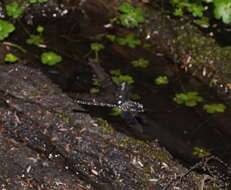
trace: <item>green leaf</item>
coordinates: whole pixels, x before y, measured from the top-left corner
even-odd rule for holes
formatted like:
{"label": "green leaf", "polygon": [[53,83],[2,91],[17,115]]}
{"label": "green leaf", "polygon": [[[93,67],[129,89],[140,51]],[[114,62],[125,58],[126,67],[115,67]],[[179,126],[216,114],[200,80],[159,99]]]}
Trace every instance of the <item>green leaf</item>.
{"label": "green leaf", "polygon": [[0,40],[2,40],[9,36],[9,34],[15,30],[15,26],[9,22],[4,20],[0,19]]}
{"label": "green leaf", "polygon": [[44,27],[42,26],[37,26],[36,30],[38,33],[42,33],[44,31]]}
{"label": "green leaf", "polygon": [[46,52],[42,53],[41,58],[41,62],[44,64],[48,64],[46,65],[52,66],[57,64],[62,61],[62,57],[55,53],[50,51],[51,52]]}
{"label": "green leaf", "polygon": [[128,82],[126,83],[130,84],[134,83],[134,81],[132,77],[133,76],[127,75],[123,75],[122,74],[118,75],[112,76],[112,79],[114,83],[118,86],[123,82]]}
{"label": "green leaf", "polygon": [[143,58],[140,58],[140,59],[132,61],[131,63],[133,66],[139,68],[137,67],[141,68],[145,68],[148,67],[149,63],[149,61]]}
{"label": "green leaf", "polygon": [[100,43],[91,43],[91,50],[95,52],[98,52],[102,50],[103,48],[104,50],[104,45]]}
{"label": "green leaf", "polygon": [[188,8],[188,11],[191,12],[194,17],[202,17],[203,15],[203,13],[205,9],[202,5],[193,3],[192,2]]}
{"label": "green leaf", "polygon": [[29,38],[29,39],[26,40],[26,43],[30,45],[32,45],[39,46],[39,45],[44,43],[44,42],[43,38],[39,35],[35,35],[31,34]]}
{"label": "green leaf", "polygon": [[176,8],[173,13],[174,16],[183,16],[184,13],[182,8]]}
{"label": "green leaf", "polygon": [[169,81],[168,80],[167,76],[160,76],[156,78],[155,79],[154,81],[156,85],[161,85],[168,84]]}
{"label": "green leaf", "polygon": [[231,23],[231,1],[229,0],[214,0],[215,9],[214,10],[214,14],[215,18],[220,19],[222,19],[223,22],[227,24],[230,23]]}
{"label": "green leaf", "polygon": [[124,37],[118,37],[117,39],[117,43],[121,45],[125,45],[131,48],[134,48],[141,44],[141,41],[140,40],[135,38],[136,37],[132,34],[129,34]]}
{"label": "green leaf", "polygon": [[220,113],[225,111],[226,107],[224,104],[205,104],[203,107],[203,109],[207,112],[211,114],[216,113]]}
{"label": "green leaf", "polygon": [[134,11],[135,9],[132,5],[132,4],[127,2],[123,2],[118,8],[119,11],[123,13],[129,13]]}
{"label": "green leaf", "polygon": [[138,24],[143,23],[145,19],[145,15],[142,9],[141,8],[137,8],[133,7],[130,3],[126,2],[123,2],[118,8],[118,9],[121,13],[119,17],[119,21],[121,25],[132,28],[138,26]]}
{"label": "green leaf", "polygon": [[200,96],[199,96],[197,92],[187,92],[185,93],[179,93],[175,95],[174,100],[177,104],[184,104],[189,107],[193,107],[197,105],[198,103],[203,101],[203,98]]}
{"label": "green leaf", "polygon": [[20,59],[18,57],[11,53],[7,53],[5,57],[4,58],[5,63],[6,62],[13,63],[18,61]]}
{"label": "green leaf", "polygon": [[114,42],[116,40],[116,36],[112,34],[108,34],[104,36],[112,42]]}
{"label": "green leaf", "polygon": [[6,12],[7,16],[9,16],[16,19],[16,18],[20,18],[18,17],[22,16],[24,9],[20,3],[16,1],[14,1],[6,5]]}

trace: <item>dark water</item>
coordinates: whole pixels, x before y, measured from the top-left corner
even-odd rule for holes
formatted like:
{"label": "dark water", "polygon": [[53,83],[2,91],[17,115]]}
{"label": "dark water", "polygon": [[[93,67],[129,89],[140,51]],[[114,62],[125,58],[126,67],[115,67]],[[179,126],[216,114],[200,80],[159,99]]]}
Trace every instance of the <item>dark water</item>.
{"label": "dark water", "polygon": [[[224,113],[211,115],[204,112],[201,105],[191,108],[176,104],[173,100],[173,98],[177,92],[197,91],[205,99],[205,103],[221,102],[211,89],[205,86],[199,81],[180,71],[178,65],[174,64],[164,57],[158,56],[146,49],[140,47],[135,49],[130,49],[113,44],[104,39],[100,39],[101,34],[108,32],[118,35],[122,33],[120,29],[107,29],[102,26],[108,22],[99,17],[87,18],[79,11],[74,11],[67,14],[61,17],[44,17],[39,14],[33,19],[33,24],[28,24],[27,18],[19,22],[15,36],[11,40],[20,45],[28,51],[25,57],[29,57],[35,61],[31,66],[40,68],[56,83],[66,92],[70,94],[80,93],[87,94],[92,86],[91,82],[94,74],[91,69],[87,64],[89,58],[94,57],[94,54],[89,54],[90,48],[90,44],[97,41],[104,44],[106,48],[100,54],[101,65],[109,75],[109,70],[116,69],[120,69],[122,73],[130,75],[134,77],[135,82],[132,86],[131,94],[138,94],[141,98],[139,101],[144,105],[146,112],[137,115],[138,119],[141,123],[143,130],[142,138],[153,139],[158,139],[160,143],[168,149],[175,157],[180,159],[186,163],[192,163],[199,159],[193,155],[193,147],[201,147],[213,154],[218,156],[231,165],[231,127],[230,108]],[[109,108],[97,108],[86,106],[85,108],[94,116],[105,118],[112,124],[114,128],[127,133],[133,130],[132,126],[127,125],[126,121],[119,117],[109,116]],[[25,44],[25,40],[29,37],[26,31],[33,33],[37,25],[41,25],[45,27],[44,38],[48,48],[43,48],[33,47]],[[47,50],[56,52],[63,57],[63,62],[54,67],[49,67],[40,64],[37,55]],[[143,56],[150,61],[150,66],[146,69],[135,69],[128,63]],[[166,75],[169,79],[169,84],[162,86],[154,85],[153,79],[160,75]],[[109,99],[107,93],[101,92],[94,98],[105,99]],[[134,135],[139,137],[139,133]]]}

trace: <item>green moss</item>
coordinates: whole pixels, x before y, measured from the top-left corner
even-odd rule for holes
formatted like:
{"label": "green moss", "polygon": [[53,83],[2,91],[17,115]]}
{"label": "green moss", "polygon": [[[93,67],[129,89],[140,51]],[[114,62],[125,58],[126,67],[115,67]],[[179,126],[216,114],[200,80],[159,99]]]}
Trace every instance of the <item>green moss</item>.
{"label": "green moss", "polygon": [[[121,147],[127,151],[127,152],[131,152],[138,153],[138,155],[136,154],[138,158],[142,165],[142,172],[141,170],[142,175],[140,177],[140,188],[143,189],[148,189],[148,185],[153,177],[153,171],[158,170],[160,169],[158,163],[160,162],[164,162],[168,163],[171,159],[170,154],[163,149],[159,149],[158,147],[150,145],[147,143],[138,139],[136,139],[132,137],[126,137],[118,141],[117,144],[120,148]],[[133,167],[129,167],[129,171],[133,172],[131,173],[137,172],[137,168],[132,166]]]}
{"label": "green moss", "polygon": [[163,149],[162,148],[158,148],[158,146],[150,144],[147,142],[116,132],[107,121],[101,118],[94,118],[97,122],[102,128],[102,134],[108,135],[109,134],[114,137],[113,140],[120,151],[124,152],[126,154],[136,155],[136,157],[129,157],[131,164],[133,161],[133,159],[139,161],[138,166],[136,166],[132,164],[127,167],[127,172],[133,173],[137,173],[137,171],[140,171],[139,180],[139,187],[144,190],[147,189],[151,179],[153,178],[153,171],[158,170],[159,170],[159,164],[160,162],[164,162],[168,163],[171,159],[171,157],[169,153]]}
{"label": "green moss", "polygon": [[155,153],[155,158],[161,161],[167,160],[169,158],[169,154],[168,156],[167,154],[163,152],[158,152],[160,153]]}
{"label": "green moss", "polygon": [[104,118],[97,117],[96,119],[95,117],[95,121],[98,122],[96,123],[102,127],[102,133],[105,134],[110,134],[114,132],[114,130],[111,125],[107,122],[107,120],[102,119]]}
{"label": "green moss", "polygon": [[71,123],[70,122],[70,118],[62,113],[57,113],[57,116],[61,119],[67,124]]}
{"label": "green moss", "polygon": [[[140,157],[142,157],[142,161],[144,162],[147,160],[154,160],[158,159],[160,161],[166,161],[170,159],[170,155],[168,153],[161,149],[154,149],[147,143],[141,140],[131,137],[123,135],[123,137],[121,138],[117,138],[117,140],[116,144],[118,147],[122,147],[128,150],[130,150],[141,153]],[[101,118],[97,117],[95,119],[98,125],[99,124],[102,128],[102,133],[105,134],[110,134],[115,133],[115,131],[109,123],[105,120]]]}
{"label": "green moss", "polygon": [[[231,67],[230,63],[231,59],[231,47],[223,47],[219,46],[213,38],[205,36],[195,27],[187,24],[184,29],[177,27],[175,29],[178,36],[174,42],[178,52],[176,53],[179,55],[185,55],[181,57],[180,56],[179,61],[185,66],[186,70],[189,64],[190,64],[194,71],[198,71],[204,67],[211,68],[215,73],[219,73],[219,83],[230,83],[231,81],[230,77],[231,71]],[[199,75],[203,77],[202,72],[198,72]]]}
{"label": "green moss", "polygon": [[214,60],[218,57],[214,55],[216,55],[218,51],[216,48],[215,41],[211,38],[209,38],[197,33],[198,32],[192,31],[190,32],[186,30],[181,30],[177,39],[176,38],[176,43],[180,50],[181,51],[186,51],[191,54],[191,58],[192,58],[190,63],[198,65],[199,64],[207,64],[209,63],[208,58],[209,58],[211,62],[211,58]]}
{"label": "green moss", "polygon": [[146,158],[147,159],[157,159],[160,161],[166,161],[170,159],[170,155],[168,153],[161,149],[153,149],[150,145],[145,142],[138,139],[136,139],[132,137],[126,137],[117,142],[117,145],[121,147],[128,148],[133,150],[137,150],[137,152],[141,152],[142,154],[142,158],[145,163]]}

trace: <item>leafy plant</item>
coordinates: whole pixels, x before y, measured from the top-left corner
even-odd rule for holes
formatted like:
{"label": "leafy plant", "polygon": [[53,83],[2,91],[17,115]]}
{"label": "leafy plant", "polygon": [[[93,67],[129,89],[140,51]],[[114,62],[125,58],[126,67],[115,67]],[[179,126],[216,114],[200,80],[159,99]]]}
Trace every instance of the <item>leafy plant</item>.
{"label": "leafy plant", "polygon": [[174,100],[177,104],[184,104],[189,107],[193,107],[197,105],[198,103],[203,101],[203,98],[200,96],[199,96],[197,92],[187,92],[185,93],[179,93],[175,95]]}
{"label": "leafy plant", "polygon": [[200,158],[204,158],[210,156],[211,154],[211,153],[207,151],[203,148],[199,147],[194,147],[193,150],[193,155],[194,155]]}
{"label": "leafy plant", "polygon": [[118,37],[117,39],[117,43],[121,45],[125,45],[131,48],[134,48],[141,44],[141,41],[140,40],[135,38],[136,37],[132,34],[129,34],[124,37]]}
{"label": "leafy plant", "polygon": [[133,78],[129,75],[121,75],[117,76],[113,76],[112,79],[115,84],[119,86],[121,83],[125,81],[129,84],[134,83],[134,82]]}
{"label": "leafy plant", "polygon": [[171,0],[171,2],[175,7],[174,13],[172,13],[176,16],[183,16],[185,10],[186,10],[191,13],[194,17],[201,17],[203,16],[203,12],[205,9],[201,3],[203,2],[200,0],[196,2],[191,1],[187,0]]}
{"label": "leafy plant", "polygon": [[15,30],[15,26],[9,22],[4,20],[0,19],[0,40],[2,40],[9,36],[9,34]]}
{"label": "leafy plant", "polygon": [[46,52],[42,53],[41,58],[41,62],[44,64],[51,66],[55,65],[62,61],[62,57],[55,53],[50,51],[51,52]]}
{"label": "leafy plant", "polygon": [[201,4],[191,3],[189,7],[188,5],[188,11],[195,17],[202,17],[203,16],[203,12],[205,9]]}
{"label": "leafy plant", "polygon": [[7,16],[9,16],[16,19],[16,18],[20,18],[18,17],[22,16],[22,15],[24,11],[24,9],[22,5],[22,4],[17,1],[14,1],[6,5],[6,12]]}
{"label": "leafy plant", "polygon": [[223,22],[227,24],[230,23],[231,23],[231,1],[227,0],[215,0],[213,1],[215,6],[214,13],[215,18],[220,19],[222,19]]}
{"label": "leafy plant", "polygon": [[204,110],[209,113],[214,114],[212,113],[217,113],[224,112],[226,108],[227,107],[223,104],[205,104],[203,107]]}
{"label": "leafy plant", "polygon": [[13,63],[18,61],[20,59],[18,57],[11,53],[7,53],[5,57],[4,58],[5,63],[6,62]]}
{"label": "leafy plant", "polygon": [[205,0],[192,1],[188,0],[171,0],[171,3],[174,5],[175,9],[173,13],[176,16],[183,16],[185,11],[186,11],[192,14],[192,16],[196,18],[194,21],[195,23],[201,25],[199,26],[208,27],[209,25],[209,18],[205,16],[204,15],[205,10],[206,12],[207,7],[202,4],[203,3],[201,2]]}
{"label": "leafy plant", "polygon": [[[199,24],[201,26],[209,26],[209,19],[205,14],[206,10],[207,12],[208,7],[210,7],[209,11],[210,10],[214,12],[213,13],[214,18],[218,19],[222,19],[223,22],[227,24],[231,23],[231,1],[229,0],[171,0],[172,5],[174,6],[174,10],[173,14],[176,16],[183,16],[185,12],[191,13],[190,14],[194,17],[198,19],[195,19],[195,23]],[[213,6],[207,6],[210,4],[208,3],[213,4]]]}
{"label": "leafy plant", "polygon": [[166,76],[158,76],[157,79],[156,77],[154,81],[156,85],[161,85],[168,84],[169,80],[168,82],[168,77]]}
{"label": "leafy plant", "polygon": [[113,75],[112,78],[113,82],[118,86],[123,82],[125,81],[126,82],[129,84],[135,83],[134,82],[134,78],[133,80],[132,76],[128,75],[122,75],[120,71],[121,70],[113,70],[109,72]]}
{"label": "leafy plant", "polygon": [[121,13],[118,18],[119,23],[124,26],[129,28],[133,28],[137,26],[145,21],[145,16],[144,11],[140,8],[135,8],[131,3],[125,2],[118,7],[118,9]]}
{"label": "leafy plant", "polygon": [[131,64],[135,67],[144,68],[148,67],[149,63],[149,61],[147,59],[141,58],[140,59],[132,61]]}
{"label": "leafy plant", "polygon": [[103,48],[104,50],[104,45],[100,43],[92,43],[91,46],[91,50],[95,52],[98,52],[102,50]]}
{"label": "leafy plant", "polygon": [[30,38],[26,40],[26,43],[30,45],[40,46],[40,45],[44,43],[44,42],[43,38],[39,35],[34,35],[32,34],[28,37]]}
{"label": "leafy plant", "polygon": [[94,43],[91,43],[91,50],[95,52],[95,58],[98,63],[99,61],[99,53],[103,48],[104,50],[104,45],[100,43],[96,43],[98,42]]}
{"label": "leafy plant", "polygon": [[44,45],[44,40],[42,36],[42,32],[44,31],[44,27],[40,26],[37,26],[36,30],[38,34],[37,35],[31,34],[30,35],[28,39],[27,38],[26,43],[30,45],[34,45],[39,47],[43,47],[44,46],[43,43]]}

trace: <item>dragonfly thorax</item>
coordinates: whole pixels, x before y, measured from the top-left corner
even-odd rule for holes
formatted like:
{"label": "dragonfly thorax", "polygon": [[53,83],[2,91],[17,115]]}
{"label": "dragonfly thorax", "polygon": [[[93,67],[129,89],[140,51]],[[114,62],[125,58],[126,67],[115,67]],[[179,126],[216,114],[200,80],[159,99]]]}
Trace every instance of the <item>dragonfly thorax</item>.
{"label": "dragonfly thorax", "polygon": [[141,105],[141,103],[129,100],[128,100],[124,102],[122,102],[118,105],[119,109],[123,112],[144,112],[144,107],[142,103]]}

